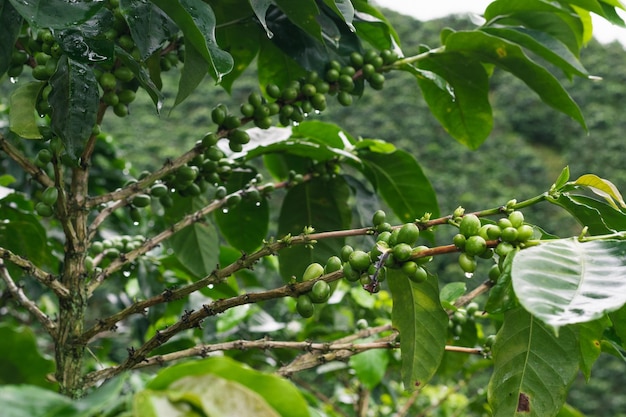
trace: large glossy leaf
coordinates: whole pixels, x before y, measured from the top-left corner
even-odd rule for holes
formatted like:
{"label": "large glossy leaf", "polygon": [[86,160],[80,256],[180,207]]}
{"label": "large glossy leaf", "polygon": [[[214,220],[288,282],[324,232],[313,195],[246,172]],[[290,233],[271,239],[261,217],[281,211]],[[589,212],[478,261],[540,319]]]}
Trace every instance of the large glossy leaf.
{"label": "large glossy leaf", "polygon": [[181,103],[193,92],[206,76],[208,69],[208,65],[202,56],[192,44],[186,42],[185,51],[184,65],[182,68],[177,93],[174,104],[176,106]]}
{"label": "large glossy leaf", "polygon": [[273,34],[267,25],[266,19],[266,15],[269,7],[273,4],[271,0],[248,0],[257,18],[264,28],[266,32],[267,38],[272,38]]}
{"label": "large glossy leaf", "polygon": [[352,30],[354,27],[352,23],[354,18],[355,12],[354,8],[350,0],[324,0],[324,3],[334,11],[341,17]]}
{"label": "large glossy leaf", "polygon": [[[278,235],[280,239],[289,233],[293,236],[301,234],[305,226],[313,226],[317,232],[339,230],[349,227],[351,215],[348,203],[350,191],[343,178],[338,177],[327,181],[317,178],[289,189],[281,208],[278,227]],[[298,245],[280,251],[279,255],[280,271],[282,277],[287,280],[293,276],[300,277],[308,265],[313,262],[325,263],[330,256],[337,255],[344,243],[343,237],[336,239],[325,239],[315,243],[313,250],[302,245]]]}
{"label": "large glossy leaf", "polygon": [[446,38],[446,52],[455,52],[468,53],[474,56],[479,56],[482,61],[493,64],[513,74],[527,84],[531,89],[537,93],[543,102],[573,118],[586,128],[582,114],[578,106],[564,89],[556,78],[547,70],[530,59],[519,46],[506,40],[477,31],[454,32]]}
{"label": "large glossy leaf", "polygon": [[613,240],[581,242],[574,238],[548,241],[540,245],[522,250],[514,257],[512,269],[512,281],[514,290],[520,302],[530,313],[556,329],[567,324],[591,321],[602,317],[605,313],[619,309],[626,303],[626,242]]}
{"label": "large glossy leaf", "polygon": [[2,413],[3,417],[48,417],[59,416],[58,412],[66,407],[71,406],[72,402],[70,398],[46,389],[31,385],[6,385],[0,387],[0,404],[2,404]]}
{"label": "large glossy leaf", "polygon": [[139,50],[141,59],[145,60],[164,45],[178,30],[176,26],[163,12],[152,3],[139,0],[120,0],[120,10],[129,27],[132,38]]}
{"label": "large glossy leaf", "polygon": [[66,57],[62,57],[59,61],[57,70],[50,80],[52,91],[49,96],[48,100],[52,109],[51,116],[51,128],[62,140],[69,155],[74,157],[81,150],[83,145],[89,137],[96,122],[99,99],[98,85],[92,69],[86,65]]}
{"label": "large glossy leaf", "polygon": [[[87,64],[98,62],[112,61],[115,57],[114,48],[114,42],[106,39],[89,37],[83,27],[71,28],[55,31],[55,37],[60,47],[67,56],[76,61]],[[109,18],[112,26],[113,16],[111,12],[107,10],[103,15]],[[97,32],[92,35],[97,37]],[[103,23],[103,19],[97,23]],[[104,23],[102,26],[107,27]]]}
{"label": "large glossy leaf", "polygon": [[28,21],[31,26],[58,29],[71,27],[85,21],[95,15],[104,5],[103,1],[81,0],[70,1],[66,0],[8,0],[23,17]]}
{"label": "large glossy leaf", "polygon": [[11,384],[29,384],[49,388],[54,388],[45,378],[48,373],[54,372],[55,367],[52,359],[41,354],[37,345],[37,339],[33,330],[27,327],[11,327],[7,325],[0,325],[0,385]]}
{"label": "large glossy leaf", "polygon": [[562,42],[546,33],[541,31],[519,27],[486,27],[481,29],[492,35],[507,39],[535,53],[561,69],[567,74],[573,74],[587,77],[588,73],[577,58]]}
{"label": "large glossy leaf", "polygon": [[41,139],[42,135],[39,130],[35,110],[38,96],[43,84],[39,82],[31,82],[18,87],[11,95],[10,100],[9,129],[24,139]]}
{"label": "large glossy leaf", "polygon": [[499,331],[493,349],[494,370],[488,388],[488,396],[494,417],[522,416],[527,417],[547,417],[554,416],[558,413],[565,401],[568,387],[575,377],[578,370],[579,353],[576,337],[571,329],[564,327],[557,338],[552,330],[522,309],[518,308],[505,313],[503,325]]}
{"label": "large glossy leaf", "polygon": [[[181,230],[174,234],[168,241],[168,245],[173,249],[176,256],[183,266],[187,268],[190,272],[198,278],[204,277],[214,270],[218,264],[219,250],[218,234],[212,222],[208,221],[196,222],[192,225]],[[166,210],[164,220],[171,224],[179,220],[182,215],[189,214],[198,210],[204,206],[204,200],[200,198],[174,198],[174,205]]]}
{"label": "large glossy leaf", "polygon": [[[166,390],[182,378],[195,376],[214,375],[238,383],[260,395],[267,403],[283,417],[305,417],[309,416],[307,409],[306,402],[295,386],[288,381],[277,376],[263,373],[246,367],[227,357],[215,357],[198,361],[188,362],[170,367],[162,371],[148,384],[147,388],[154,390]],[[253,414],[245,413],[239,415],[255,415]],[[222,392],[226,396],[229,392]]]}
{"label": "large glossy leaf", "polygon": [[547,200],[564,208],[583,226],[587,227],[590,234],[595,235],[608,234],[620,231],[626,230],[626,214],[619,210],[617,210],[611,205],[606,202],[597,200],[583,195],[564,193],[555,199],[553,198]]}
{"label": "large glossy leaf", "polygon": [[[263,197],[261,201],[257,201],[246,198],[244,193],[244,197],[240,204],[233,208],[216,212],[215,217],[216,221],[221,233],[226,239],[230,245],[242,251],[249,253],[260,247],[263,241],[267,236],[269,221],[269,210],[267,200]],[[227,185],[228,192],[233,192],[245,188],[255,174],[248,175],[237,173],[233,173],[229,179]]]}
{"label": "large glossy leaf", "polygon": [[545,32],[558,39],[564,44],[577,56],[583,44],[585,29],[581,16],[577,14],[567,5],[541,0],[497,0],[490,3],[485,12],[485,17],[490,23],[514,25],[519,25]]}
{"label": "large glossy leaf", "polygon": [[216,42],[215,35],[216,22],[215,17],[210,5],[200,0],[152,0],[160,8],[175,22],[182,31],[184,35],[186,44],[191,44],[201,55],[208,64],[209,72],[216,81],[220,82],[223,76],[232,70],[233,66],[233,59],[227,52],[220,49]]}
{"label": "large glossy leaf", "polygon": [[433,218],[438,217],[439,210],[435,192],[418,163],[412,155],[402,150],[397,150],[391,153],[379,153],[367,151],[359,152],[358,156],[361,158],[365,167],[364,172],[377,191],[400,219],[405,222],[414,221],[420,218],[426,213],[431,213]]}
{"label": "large glossy leaf", "polygon": [[439,300],[438,282],[436,276],[430,276],[427,281],[419,284],[414,283],[401,273],[395,270],[389,270],[387,279],[393,300],[392,318],[393,326],[400,332],[400,345],[402,361],[402,379],[405,389],[414,390],[424,385],[432,378],[439,366],[444,353],[447,335],[448,317]]}
{"label": "large glossy leaf", "polygon": [[353,22],[360,37],[378,49],[392,49],[400,45],[400,40],[394,28],[380,11],[374,7],[371,3],[366,0],[353,0],[352,3],[355,9],[355,17]]}
{"label": "large glossy leaf", "polygon": [[0,4],[0,78],[9,69],[13,50],[22,24],[22,18],[14,8],[10,2],[5,1]]}
{"label": "large glossy leaf", "polygon": [[317,20],[319,14],[319,10],[314,0],[302,0],[294,3],[292,0],[274,0],[274,2],[285,14],[289,19],[292,22],[311,36],[322,42],[323,40],[320,26]]}
{"label": "large glossy leaf", "polygon": [[446,85],[442,87],[430,78],[417,74],[417,79],[423,95],[431,110],[449,134],[458,141],[471,149],[477,149],[489,135],[493,126],[492,112],[488,97],[489,91],[488,75],[483,65],[478,61],[456,53],[448,54],[433,54],[418,63],[420,69],[432,72],[438,75],[446,81]]}

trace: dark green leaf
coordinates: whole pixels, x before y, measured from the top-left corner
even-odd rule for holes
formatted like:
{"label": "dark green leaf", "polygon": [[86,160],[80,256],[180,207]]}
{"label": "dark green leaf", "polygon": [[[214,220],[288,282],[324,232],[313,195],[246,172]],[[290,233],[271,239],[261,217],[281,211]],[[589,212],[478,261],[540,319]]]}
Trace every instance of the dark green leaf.
{"label": "dark green leaf", "polygon": [[[350,225],[350,213],[348,202],[350,191],[342,177],[337,177],[328,181],[316,178],[289,189],[281,208],[278,229],[278,237],[282,238],[289,233],[293,236],[301,234],[305,226],[313,226],[318,232],[344,229]],[[307,266],[313,262],[325,263],[330,256],[337,255],[344,243],[344,238],[321,240],[314,245],[314,249],[307,248],[303,245],[299,245],[280,251],[279,258],[281,275],[286,281],[293,276],[301,276]]]}
{"label": "dark green leaf", "polygon": [[603,201],[601,201],[582,195],[563,193],[556,199],[550,198],[549,201],[564,208],[582,225],[588,227],[588,232],[593,235],[609,234],[618,231],[626,230],[626,214]]}
{"label": "dark green leaf", "polygon": [[414,283],[397,270],[389,270],[387,279],[393,300],[392,319],[393,324],[400,334],[400,345],[402,361],[402,379],[406,390],[412,391],[425,384],[431,379],[441,362],[444,352],[447,334],[448,318],[439,301],[437,278],[430,275],[427,281],[419,284]]}
{"label": "dark green leaf", "polygon": [[0,325],[0,385],[11,384],[26,384],[35,385],[48,388],[55,388],[50,383],[46,381],[46,375],[53,372],[55,367],[52,359],[41,354],[37,345],[37,338],[33,330],[27,327],[11,327],[7,325]]}
{"label": "dark green leaf", "polygon": [[120,0],[120,10],[128,24],[132,38],[140,52],[141,59],[145,60],[151,55],[158,50],[176,33],[178,29],[174,23],[161,10],[151,3],[138,0]]}
{"label": "dark green leaf", "polygon": [[335,124],[319,121],[305,121],[296,126],[294,126],[292,130],[292,136],[295,137],[309,138],[319,143],[334,147],[334,148],[343,149],[349,148],[356,143],[356,140],[339,126]]}
{"label": "dark green leaf", "polygon": [[36,103],[42,86],[42,82],[31,82],[18,87],[11,95],[10,100],[9,129],[24,139],[41,139],[42,135],[39,130],[37,122],[38,118],[36,114]]}
{"label": "dark green leaf", "polygon": [[579,108],[554,76],[544,68],[534,62],[526,56],[520,47],[510,42],[482,32],[457,32],[450,34],[446,40],[446,51],[468,53],[479,57],[484,62],[491,63],[511,73],[523,81],[538,94],[542,101],[556,109],[566,114],[581,124],[586,130],[586,125]]}
{"label": "dark green leaf", "polygon": [[259,55],[257,61],[258,76],[260,85],[265,85],[272,83],[279,85],[280,87],[284,87],[291,81],[305,75],[306,71],[292,58],[284,53],[272,42],[268,39],[261,37]]}
{"label": "dark green leaf", "polygon": [[205,77],[208,71],[208,65],[202,56],[191,43],[186,43],[185,50],[184,67],[183,65],[181,72],[181,77],[179,81],[178,89],[174,105],[176,106],[184,101],[197,87]]}
{"label": "dark green leaf", "polygon": [[350,357],[349,363],[350,367],[354,370],[358,379],[364,386],[370,390],[373,390],[381,381],[385,374],[389,360],[389,353],[383,349],[372,349]]}
{"label": "dark green leaf", "polygon": [[[215,375],[240,384],[257,393],[283,417],[308,417],[308,412],[306,402],[295,386],[288,381],[274,375],[265,374],[242,365],[227,357],[215,357],[198,361],[189,362],[172,366],[162,371],[148,384],[148,388],[155,390],[164,390],[182,378],[203,375]],[[244,416],[253,414],[240,414]]]}
{"label": "dark green leaf", "polygon": [[10,2],[5,1],[0,4],[0,76],[1,78],[10,67],[12,55],[14,48],[22,23],[22,18],[14,8]]}
{"label": "dark green leaf", "polygon": [[465,282],[453,282],[447,284],[441,288],[440,295],[439,297],[442,304],[446,304],[451,305],[461,296],[465,293],[467,286]]}
{"label": "dark green leaf", "polygon": [[515,292],[521,304],[532,314],[550,326],[557,329],[568,324],[586,322],[600,318],[606,313],[621,308],[626,302],[626,242],[613,240],[581,242],[574,238],[548,241],[540,245],[522,250],[514,257],[512,269],[512,281]]}
{"label": "dark green leaf", "polygon": [[588,73],[577,58],[563,43],[544,32],[520,27],[486,27],[481,29],[492,35],[509,40],[535,53],[561,69],[567,74],[573,74],[585,77]]}
{"label": "dark green leaf", "polygon": [[364,173],[396,215],[404,222],[414,221],[421,218],[425,213],[431,213],[433,218],[439,217],[439,210],[435,192],[418,163],[412,155],[402,150],[396,150],[395,152],[385,154],[366,151],[359,152],[358,156],[362,159],[365,168]]}
{"label": "dark green leaf", "polygon": [[96,62],[112,61],[115,57],[114,48],[114,44],[111,40],[88,38],[82,29],[68,28],[56,32],[55,37],[64,53],[72,59],[85,64]]}
{"label": "dark green leaf", "polygon": [[317,20],[319,14],[319,10],[314,0],[302,0],[294,3],[292,0],[274,0],[274,3],[283,11],[290,21],[311,36],[321,42],[323,41],[320,25]]}
{"label": "dark green leaf", "polygon": [[232,86],[239,78],[253,61],[259,52],[260,44],[259,38],[263,37],[263,33],[258,26],[257,22],[248,20],[238,25],[227,25],[218,29],[216,33],[219,45],[224,49],[229,51],[234,60],[233,70],[224,76],[221,85],[226,91],[231,91]]}
{"label": "dark green leaf", "polygon": [[105,3],[101,1],[81,0],[74,1],[62,0],[34,0],[30,1],[16,0],[8,0],[23,17],[28,21],[31,26],[58,29],[69,28],[87,20],[93,16],[103,7]]}
{"label": "dark green leaf", "polygon": [[178,26],[182,31],[184,35],[186,44],[192,45],[208,64],[209,73],[217,82],[221,81],[223,76],[232,70],[233,66],[233,58],[227,53],[218,47],[215,37],[216,20],[210,5],[200,0],[181,0],[177,1],[163,0],[153,0],[153,2],[167,14]]}
{"label": "dark green leaf", "polygon": [[60,59],[56,71],[50,80],[52,91],[49,96],[48,100],[52,109],[51,116],[51,128],[62,140],[69,155],[75,158],[81,150],[84,144],[90,136],[93,128],[96,123],[99,99],[98,85],[92,69],[86,65],[73,60],[65,56]]}
{"label": "dark green leaf", "polygon": [[613,324],[613,327],[617,336],[621,339],[621,343],[622,347],[626,349],[626,306],[625,306],[609,314],[609,316]]}
{"label": "dark green leaf", "polygon": [[580,358],[580,367],[587,381],[590,379],[592,366],[598,358],[601,352],[601,343],[604,331],[610,326],[610,320],[605,316],[600,319],[576,325],[574,329],[578,331],[578,337],[580,348],[581,357]]}
{"label": "dark green leaf", "polygon": [[354,8],[350,0],[324,0],[324,3],[339,15],[346,23],[352,30],[354,27],[352,23],[354,18],[355,14]]}
{"label": "dark green leaf", "polygon": [[115,50],[116,55],[124,64],[124,65],[131,69],[142,88],[148,93],[156,107],[156,111],[160,112],[163,100],[163,96],[161,92],[154,83],[144,68],[129,54],[120,47],[116,45]]}
{"label": "dark green leaf", "polygon": [[373,6],[366,0],[351,1],[355,9],[359,12],[355,14],[355,18],[353,22],[360,37],[379,50],[386,49],[393,49],[400,44],[400,40],[394,28],[380,11]]}
{"label": "dark green leaf", "polygon": [[449,134],[458,141],[471,149],[477,149],[489,135],[493,126],[492,110],[488,98],[489,91],[488,74],[481,63],[464,55],[455,53],[433,54],[418,63],[420,69],[437,74],[447,82],[444,89],[430,78],[417,74],[418,83],[431,110]]}
{"label": "dark green leaf", "polygon": [[518,308],[505,313],[503,325],[499,331],[493,348],[494,370],[488,388],[488,396],[494,417],[508,417],[512,416],[543,417],[556,415],[565,401],[568,387],[575,377],[578,370],[579,355],[577,341],[573,331],[567,327],[562,329],[557,339],[552,330],[522,309]]}
{"label": "dark green leaf", "polygon": [[[269,221],[269,210],[267,202],[265,198],[257,202],[245,197],[244,193],[244,197],[240,204],[233,208],[229,208],[227,212],[219,211],[215,213],[215,219],[221,233],[226,239],[231,246],[244,252],[249,253],[260,247],[263,241],[267,236]],[[227,185],[228,191],[233,192],[240,190],[245,189],[250,180],[254,177],[254,173],[250,175],[234,173],[229,178]]]}
{"label": "dark green leaf", "polygon": [[271,0],[249,0],[251,6],[257,18],[264,28],[266,32],[267,38],[273,38],[273,33],[269,29],[267,25],[266,19],[266,15],[269,8],[273,3]]}
{"label": "dark green leaf", "polygon": [[[170,239],[168,243],[183,266],[187,268],[196,278],[201,278],[206,276],[215,269],[218,263],[219,250],[218,235],[212,222],[208,221],[196,222],[192,225],[181,230],[174,234]],[[165,221],[171,224],[180,219],[180,216],[192,213],[198,210],[204,206],[204,200],[200,198],[177,198],[174,198],[174,205],[166,210],[165,215]]]}

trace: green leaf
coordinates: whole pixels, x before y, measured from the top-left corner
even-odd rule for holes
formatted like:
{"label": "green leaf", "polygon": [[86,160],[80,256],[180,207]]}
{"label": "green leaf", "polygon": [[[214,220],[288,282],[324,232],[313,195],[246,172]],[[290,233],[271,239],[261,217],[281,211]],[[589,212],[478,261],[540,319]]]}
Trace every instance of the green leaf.
{"label": "green leaf", "polygon": [[61,29],[71,27],[87,20],[96,14],[106,3],[100,1],[82,0],[73,1],[63,0],[34,0],[30,1],[16,0],[8,0],[15,8],[28,22],[33,27],[37,27],[55,29]]}
{"label": "green leaf", "polygon": [[350,367],[354,370],[358,379],[364,386],[370,390],[373,390],[382,380],[385,374],[389,360],[389,354],[383,349],[371,349],[350,357],[349,363]]}
{"label": "green leaf", "polygon": [[585,417],[583,413],[576,409],[572,406],[568,404],[564,404],[560,411],[559,412],[556,416],[557,417]]}
{"label": "green leaf", "polygon": [[580,367],[587,381],[590,379],[592,366],[598,358],[601,352],[601,343],[604,331],[610,326],[610,320],[605,316],[600,319],[589,322],[577,324],[574,329],[578,331],[578,337],[581,355],[580,360]]}
{"label": "green leaf", "polygon": [[512,281],[514,290],[521,304],[532,314],[555,329],[568,324],[586,322],[601,318],[604,314],[621,308],[626,302],[626,242],[613,240],[580,242],[574,238],[549,241],[521,251],[514,257],[512,269]]}
{"label": "green leaf", "polygon": [[554,190],[559,190],[568,182],[570,177],[570,173],[569,166],[566,166],[561,172],[558,177],[553,186]]}
{"label": "green leaf", "polygon": [[355,18],[353,23],[360,38],[371,44],[375,48],[380,50],[385,49],[394,49],[401,44],[399,37],[394,28],[381,12],[365,0],[352,1],[354,8],[360,13],[355,13]]}
{"label": "green leaf", "polygon": [[139,0],[120,0],[120,10],[130,29],[131,36],[139,50],[141,59],[145,61],[148,57],[161,48],[178,30],[174,22],[152,3]]}
{"label": "green leaf", "polygon": [[[87,36],[84,28],[80,27],[78,28],[71,28],[55,31],[55,37],[62,51],[70,58],[76,61],[89,65],[95,62],[104,63],[104,62],[111,63],[115,57],[114,48],[114,42],[106,39],[94,38]],[[103,23],[99,28],[103,30],[110,27]],[[107,11],[110,20],[112,25],[113,17],[111,13]],[[99,36],[96,30],[93,36]],[[87,22],[86,25],[91,22]]]}
{"label": "green leaf", "polygon": [[571,52],[578,56],[583,43],[585,31],[584,23],[580,15],[573,12],[569,5],[562,5],[558,3],[541,0],[498,0],[490,3],[484,14],[485,19],[493,24],[503,24],[521,26],[545,32],[558,39],[569,48]]}
{"label": "green leaf", "polygon": [[203,57],[192,44],[186,43],[185,48],[185,52],[184,65],[181,70],[181,76],[179,82],[177,94],[173,107],[175,107],[184,101],[197,87],[204,79],[208,71],[208,66]]}
{"label": "green leaf", "polygon": [[622,347],[626,349],[626,306],[625,306],[609,314],[609,316],[613,324],[613,327],[617,336],[621,339],[621,343]]}
{"label": "green leaf", "polygon": [[312,139],[318,143],[327,145],[335,148],[342,149],[350,148],[356,141],[351,135],[346,132],[339,126],[335,124],[313,120],[311,121],[305,121],[292,128],[292,136]]}
{"label": "green leaf", "polygon": [[[203,222],[195,222],[190,226],[183,229],[174,234],[168,241],[168,245],[173,249],[176,256],[183,266],[187,268],[190,272],[198,278],[201,278],[206,276],[215,269],[218,263],[219,251],[218,235],[213,223],[207,220]],[[177,221],[179,216],[185,214],[189,214],[198,210],[204,206],[204,200],[200,198],[174,198],[174,205],[166,210],[165,216],[165,220],[172,224]]]}
{"label": "green leaf", "polygon": [[476,149],[482,144],[489,134],[493,126],[493,119],[491,107],[488,98],[489,90],[488,75],[483,65],[478,61],[458,53],[447,53],[443,54],[432,54],[425,59],[418,62],[419,68],[436,74],[446,81],[446,85],[442,87],[438,82],[433,82],[433,78],[425,77],[421,73],[416,74],[418,83],[431,110],[449,134],[458,141],[471,149]]}
{"label": "green leaf", "polygon": [[[221,378],[238,383],[257,393],[275,410],[283,417],[309,417],[306,402],[298,390],[291,382],[271,374],[265,374],[247,367],[227,357],[215,357],[197,361],[193,361],[172,366],[158,373],[156,377],[148,383],[147,388],[154,390],[165,390],[172,386],[178,380],[185,377],[208,375],[215,375]],[[256,414],[244,413],[238,415],[254,415]],[[227,396],[225,392],[221,394]]]}
{"label": "green leaf", "polygon": [[42,387],[53,388],[53,385],[46,381],[46,375],[54,372],[55,367],[52,359],[41,354],[37,345],[37,337],[31,328],[25,327],[15,327],[2,324],[0,327],[0,385],[9,384],[25,384],[36,385]]}
{"label": "green leaf", "polygon": [[148,93],[156,107],[156,111],[159,112],[162,106],[163,96],[159,89],[154,83],[144,68],[128,53],[118,46],[116,46],[115,49],[116,56],[121,60],[124,65],[130,68],[135,75],[137,80],[143,89]]}
{"label": "green leaf", "polygon": [[457,299],[465,293],[467,286],[465,282],[453,282],[447,284],[441,289],[439,297],[442,304],[452,305]]}
{"label": "green leaf", "polygon": [[215,35],[216,22],[215,17],[210,5],[200,0],[153,0],[153,2],[167,14],[178,26],[184,35],[186,45],[192,45],[200,54],[208,64],[209,74],[219,83],[224,75],[231,71],[233,67],[233,59],[227,52],[220,49],[216,42]]}
{"label": "green leaf", "polygon": [[522,416],[527,417],[544,417],[555,416],[565,402],[568,387],[575,377],[578,369],[579,354],[576,337],[571,329],[563,328],[558,339],[551,330],[521,308],[505,313],[503,325],[499,331],[493,349],[494,370],[488,388],[488,396],[494,417]]}
{"label": "green leaf", "polygon": [[69,155],[75,157],[90,136],[93,128],[96,123],[99,99],[98,84],[92,69],[86,65],[73,60],[67,57],[62,57],[59,61],[57,69],[49,81],[52,88],[48,100],[52,109],[51,116],[51,128],[61,139]]}
{"label": "green leaf", "polygon": [[[215,212],[215,219],[221,233],[226,239],[230,245],[244,252],[249,253],[260,247],[267,235],[269,224],[269,208],[265,196],[258,202],[245,197],[244,193],[244,198],[236,207],[228,209],[228,212],[220,211]],[[254,177],[254,173],[249,175],[234,173],[229,178],[227,185],[227,190],[231,193],[245,188],[249,181]]]}
{"label": "green leaf", "polygon": [[30,82],[19,87],[10,95],[10,102],[9,125],[10,130],[25,139],[41,139],[42,137],[37,124],[36,105],[38,96],[42,86],[42,82]]}
{"label": "green leaf", "polygon": [[218,29],[216,33],[219,45],[224,49],[229,51],[234,60],[234,65],[232,70],[224,76],[221,85],[226,91],[230,92],[234,83],[235,83],[257,56],[260,48],[260,43],[259,38],[263,37],[263,33],[255,20],[247,20],[237,25],[226,25]]}
{"label": "green leaf", "polygon": [[357,155],[363,160],[364,173],[385,201],[392,209],[402,222],[409,222],[420,218],[426,213],[431,213],[433,218],[439,217],[439,210],[435,192],[415,158],[407,152],[398,149],[394,152],[385,154],[367,151],[362,151]]}
{"label": "green leaf", "polygon": [[549,198],[548,201],[564,208],[582,225],[588,228],[588,232],[592,235],[598,235],[614,233],[618,231],[626,230],[626,213],[615,209],[613,206],[601,201],[582,195],[563,193],[557,199]]}
{"label": "green leaf", "polygon": [[296,80],[300,77],[305,75],[306,71],[292,58],[283,52],[267,38],[260,38],[260,44],[259,55],[257,59],[257,65],[259,84],[266,85],[270,83],[274,83],[281,87],[285,87],[291,80]]}
{"label": "green leaf", "polygon": [[266,19],[266,15],[269,8],[273,3],[271,0],[248,0],[257,18],[265,30],[268,38],[272,38],[273,34],[267,25]]}
{"label": "green leaf", "polygon": [[352,23],[355,16],[355,11],[351,1],[349,0],[324,0],[324,3],[334,11],[341,17],[351,30],[355,30],[355,29]]}
{"label": "green leaf", "polygon": [[0,404],[2,404],[2,413],[3,417],[51,417],[60,415],[57,412],[73,404],[71,399],[55,392],[31,385],[20,385],[18,386],[6,385],[0,387]]}
{"label": "green leaf", "polygon": [[626,204],[616,186],[608,180],[599,177],[593,174],[585,174],[578,178],[573,184],[586,187],[603,198],[610,204],[617,209],[617,203],[621,208],[626,208]]}
{"label": "green leaf", "polygon": [[444,352],[447,335],[448,317],[439,301],[437,278],[430,275],[427,281],[419,284],[414,283],[397,270],[388,270],[388,280],[393,300],[392,319],[393,324],[400,334],[400,344],[402,363],[402,377],[404,388],[411,391],[426,384],[435,373],[441,362]]}
{"label": "green leaf", "polygon": [[19,34],[23,19],[9,2],[5,1],[0,4],[0,76],[1,78],[10,67],[14,46]]}
{"label": "green leaf", "polygon": [[586,125],[581,112],[577,105],[553,75],[543,67],[537,64],[525,55],[522,49],[517,45],[503,39],[478,31],[470,32],[466,31],[451,33],[446,40],[446,52],[456,52],[466,53],[480,57],[481,61],[493,64],[511,73],[524,82],[537,93],[543,102],[576,120],[586,129]]}
{"label": "green leaf", "polygon": [[[351,193],[344,179],[339,176],[328,181],[316,178],[291,188],[286,195],[281,208],[278,227],[278,235],[280,239],[288,234],[295,236],[301,234],[305,226],[313,226],[317,232],[346,229],[350,225],[351,215],[348,203]],[[345,239],[325,239],[315,243],[313,250],[302,245],[297,245],[280,251],[279,256],[280,270],[281,276],[288,281],[292,276],[301,276],[307,266],[314,262],[325,263],[330,256],[336,255],[344,244]]]}
{"label": "green leaf", "polygon": [[319,10],[314,0],[302,0],[294,3],[292,0],[274,0],[274,3],[283,11],[290,21],[303,30],[308,34],[321,42],[323,41],[321,29],[317,19],[320,14]]}
{"label": "green leaf", "polygon": [[492,35],[509,40],[535,53],[555,65],[567,74],[573,74],[587,77],[588,73],[577,58],[563,43],[544,32],[536,30],[519,27],[484,27],[481,30]]}

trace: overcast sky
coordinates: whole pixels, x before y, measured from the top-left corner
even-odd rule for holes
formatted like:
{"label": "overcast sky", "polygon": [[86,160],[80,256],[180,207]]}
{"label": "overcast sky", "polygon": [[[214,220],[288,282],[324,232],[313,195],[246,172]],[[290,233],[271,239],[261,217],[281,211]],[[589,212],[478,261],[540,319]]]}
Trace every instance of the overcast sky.
{"label": "overcast sky", "polygon": [[[482,14],[487,5],[492,1],[488,0],[402,0],[373,0],[379,5],[414,17],[420,20],[427,20],[445,16],[452,13],[473,13]],[[615,26],[593,15],[594,19],[594,36],[601,42],[609,42],[617,39],[626,45],[626,29]],[[620,13],[623,19],[624,14]]]}

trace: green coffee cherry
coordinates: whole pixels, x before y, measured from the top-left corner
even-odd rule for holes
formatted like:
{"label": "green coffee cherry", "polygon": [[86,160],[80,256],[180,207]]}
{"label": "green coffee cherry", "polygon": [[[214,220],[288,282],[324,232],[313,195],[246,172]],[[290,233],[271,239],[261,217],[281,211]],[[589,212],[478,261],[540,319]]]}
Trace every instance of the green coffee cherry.
{"label": "green coffee cherry", "polygon": [[305,270],[303,276],[302,281],[307,281],[315,279],[321,276],[324,272],[324,268],[321,264],[317,263],[311,263]]}
{"label": "green coffee cherry", "polygon": [[146,207],[150,205],[151,201],[151,199],[150,195],[146,194],[139,194],[134,197],[133,198],[132,202],[133,206],[140,208]]}
{"label": "green coffee cherry", "polygon": [[366,271],[370,264],[370,258],[368,254],[360,250],[356,250],[349,254],[348,260],[353,269],[357,271]]}
{"label": "green coffee cherry", "polygon": [[46,204],[42,202],[38,202],[35,206],[35,210],[37,214],[43,217],[48,217],[52,216],[53,212],[53,210],[51,206]]}
{"label": "green coffee cherry", "polygon": [[296,304],[296,308],[298,312],[303,318],[307,318],[311,317],[314,313],[314,306],[309,296],[305,294],[299,296]]}
{"label": "green coffee cherry", "polygon": [[496,282],[501,274],[501,272],[500,268],[497,264],[493,264],[488,273],[489,280],[490,279],[492,282]]}
{"label": "green coffee cherry", "polygon": [[465,251],[468,255],[475,256],[480,255],[485,252],[487,248],[487,244],[484,238],[478,235],[468,237],[465,246]]}
{"label": "green coffee cherry", "polygon": [[344,245],[341,250],[340,253],[340,259],[341,257],[342,261],[347,262],[349,261],[349,258],[350,254],[355,250],[349,245]]}
{"label": "green coffee cherry", "polygon": [[53,206],[56,202],[58,198],[59,192],[57,188],[53,187],[48,187],[43,191],[42,196],[41,198],[43,203],[49,206]]}
{"label": "green coffee cherry", "polygon": [[313,303],[322,303],[326,302],[330,298],[331,288],[329,284],[325,281],[319,279],[313,286],[309,295],[310,298]]}
{"label": "green coffee cherry", "polygon": [[476,215],[472,214],[468,214],[463,216],[460,223],[459,228],[459,232],[468,237],[472,236],[477,234],[481,226],[480,219]]}
{"label": "green coffee cherry", "polygon": [[514,211],[509,214],[508,219],[511,223],[512,227],[518,228],[519,227],[524,223],[524,216],[522,212],[520,211]]}
{"label": "green coffee cherry", "polygon": [[223,124],[226,117],[226,113],[225,109],[221,106],[217,106],[212,110],[211,114],[211,118],[214,123],[218,125],[222,125]]}
{"label": "green coffee cherry", "polygon": [[476,261],[473,256],[469,255],[466,253],[461,253],[458,260],[459,265],[463,271],[467,274],[471,274],[475,272],[477,265]]}
{"label": "green coffee cherry", "polygon": [[529,225],[523,224],[517,228],[518,235],[517,236],[518,241],[523,242],[527,241],[533,237],[534,231],[533,227]]}
{"label": "green coffee cherry", "polygon": [[360,273],[357,271],[353,269],[350,263],[346,261],[346,262],[343,263],[342,268],[344,273],[344,277],[350,282],[354,282],[358,281],[360,277]]}
{"label": "green coffee cherry", "polygon": [[340,258],[336,256],[331,256],[328,260],[324,268],[324,274],[327,274],[338,271],[342,268],[342,262]]}
{"label": "green coffee cherry", "polygon": [[453,243],[458,249],[462,250],[465,248],[466,240],[467,240],[464,234],[458,233],[453,238]]}
{"label": "green coffee cherry", "polygon": [[501,239],[505,242],[514,242],[517,240],[518,236],[518,232],[517,228],[510,226],[512,227],[507,227],[501,230]]}
{"label": "green coffee cherry", "polygon": [[405,243],[409,245],[413,245],[417,240],[420,232],[418,226],[413,223],[406,223],[401,227],[399,231],[396,239],[396,243]]}
{"label": "green coffee cherry", "polygon": [[409,260],[412,254],[412,246],[406,243],[397,243],[393,248],[393,252],[392,252],[394,257],[397,261],[402,262]]}
{"label": "green coffee cherry", "polygon": [[385,222],[386,220],[386,213],[382,210],[377,210],[373,215],[372,220],[373,226],[377,226]]}

